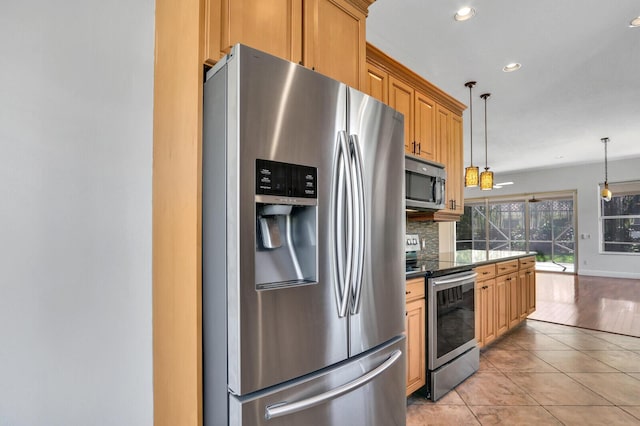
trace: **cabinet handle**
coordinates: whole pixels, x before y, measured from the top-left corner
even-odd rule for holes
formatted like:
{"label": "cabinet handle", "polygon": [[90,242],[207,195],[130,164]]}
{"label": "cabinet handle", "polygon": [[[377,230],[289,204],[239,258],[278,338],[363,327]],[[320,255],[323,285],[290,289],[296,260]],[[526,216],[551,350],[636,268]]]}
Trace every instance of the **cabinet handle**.
{"label": "cabinet handle", "polygon": [[304,65],[302,59],[300,62],[299,60],[299,65]]}
{"label": "cabinet handle", "polygon": [[488,273],[490,272],[484,272],[481,274],[486,275],[490,274]]}
{"label": "cabinet handle", "polygon": [[416,143],[414,140],[412,143],[413,146],[412,151],[413,154],[416,154]]}
{"label": "cabinet handle", "polygon": [[483,289],[488,289],[488,286],[486,285],[481,288]]}
{"label": "cabinet handle", "polygon": [[406,291],[405,294],[407,295],[411,294],[411,291]]}
{"label": "cabinet handle", "polygon": [[421,154],[421,143],[418,143],[418,154]]}

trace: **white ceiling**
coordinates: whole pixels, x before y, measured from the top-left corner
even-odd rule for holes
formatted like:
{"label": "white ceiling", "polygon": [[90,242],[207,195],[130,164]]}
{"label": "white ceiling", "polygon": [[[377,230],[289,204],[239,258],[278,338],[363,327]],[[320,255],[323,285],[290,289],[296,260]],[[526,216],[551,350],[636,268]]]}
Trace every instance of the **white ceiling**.
{"label": "white ceiling", "polygon": [[[426,79],[468,106],[470,93],[463,83],[472,80],[478,81],[473,93],[473,128],[474,164],[484,168],[484,103],[479,94],[491,92],[487,105],[489,165],[498,179],[501,172],[601,161],[605,158],[601,137],[609,137],[608,158],[640,157],[640,28],[629,28],[630,20],[640,15],[640,0],[454,0],[378,0],[371,6],[367,24],[367,40]],[[458,8],[467,5],[476,8],[476,16],[466,22],[456,22],[453,17]],[[469,108],[464,113],[464,134],[465,167],[470,161]],[[518,72],[504,73],[501,67],[512,62],[521,62],[522,67]]]}

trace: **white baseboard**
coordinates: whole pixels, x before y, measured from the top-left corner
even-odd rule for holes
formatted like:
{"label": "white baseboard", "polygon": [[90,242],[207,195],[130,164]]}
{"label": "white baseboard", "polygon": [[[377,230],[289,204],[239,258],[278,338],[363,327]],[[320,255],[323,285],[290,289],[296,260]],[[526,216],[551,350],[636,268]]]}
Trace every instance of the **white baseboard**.
{"label": "white baseboard", "polygon": [[578,275],[583,276],[593,276],[602,277],[619,278],[636,279],[640,279],[640,273],[628,272],[599,271],[595,270],[589,270],[581,269],[578,271]]}

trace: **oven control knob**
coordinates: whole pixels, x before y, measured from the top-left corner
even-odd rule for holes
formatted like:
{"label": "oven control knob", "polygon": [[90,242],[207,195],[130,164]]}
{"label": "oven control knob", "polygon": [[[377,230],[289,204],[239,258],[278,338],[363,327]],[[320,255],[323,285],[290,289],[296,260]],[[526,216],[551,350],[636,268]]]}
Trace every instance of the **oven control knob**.
{"label": "oven control knob", "polygon": [[417,239],[414,238],[412,241],[412,242],[415,246],[418,242]]}

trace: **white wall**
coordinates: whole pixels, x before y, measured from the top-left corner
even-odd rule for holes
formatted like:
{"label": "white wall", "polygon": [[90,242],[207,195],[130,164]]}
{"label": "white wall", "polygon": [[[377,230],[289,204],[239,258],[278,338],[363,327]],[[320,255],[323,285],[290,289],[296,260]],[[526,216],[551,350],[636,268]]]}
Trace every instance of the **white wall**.
{"label": "white wall", "polygon": [[152,120],[154,25],[154,0],[125,1],[69,0],[63,2],[36,0],[32,1],[3,1],[0,7],[0,425],[150,425],[153,419],[152,367],[151,266]]}
{"label": "white wall", "polygon": [[[495,182],[514,181],[514,185],[508,186],[485,193],[476,188],[465,188],[465,199],[489,196],[489,197],[516,194],[529,194],[566,190],[577,190],[577,228],[575,234],[577,239],[578,255],[578,275],[586,275],[629,278],[640,278],[640,255],[608,254],[599,253],[599,183],[604,182],[604,162],[567,167],[542,169],[519,173],[501,174],[496,173]],[[608,174],[610,182],[640,180],[640,158],[635,158],[608,162]],[[579,239],[580,234],[589,234],[591,239]],[[609,148],[610,153],[614,147],[613,142]]]}

